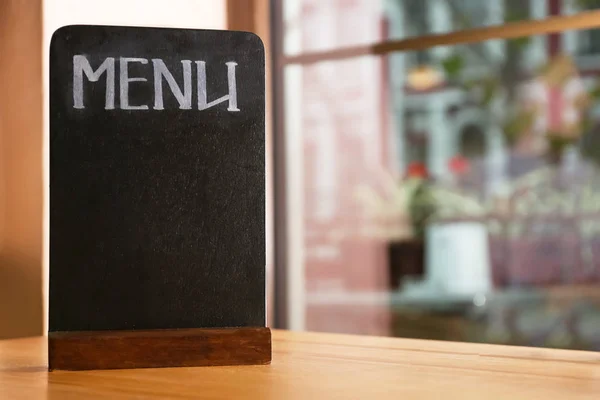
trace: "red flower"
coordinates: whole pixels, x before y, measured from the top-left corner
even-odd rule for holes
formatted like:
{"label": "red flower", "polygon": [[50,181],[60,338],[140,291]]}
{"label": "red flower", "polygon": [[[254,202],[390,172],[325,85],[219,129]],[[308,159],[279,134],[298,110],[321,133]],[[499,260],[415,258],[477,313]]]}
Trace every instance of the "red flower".
{"label": "red flower", "polygon": [[449,168],[454,174],[458,175],[462,175],[468,172],[470,168],[469,161],[465,158],[461,156],[456,156],[449,160]]}
{"label": "red flower", "polygon": [[410,164],[409,163],[406,174],[408,178],[427,178],[428,176],[428,172],[426,167],[424,163],[419,162],[415,162]]}

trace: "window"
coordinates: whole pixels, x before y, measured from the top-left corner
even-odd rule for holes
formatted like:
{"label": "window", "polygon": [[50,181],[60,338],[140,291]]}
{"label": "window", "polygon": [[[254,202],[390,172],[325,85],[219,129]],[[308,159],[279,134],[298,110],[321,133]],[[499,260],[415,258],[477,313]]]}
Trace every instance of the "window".
{"label": "window", "polygon": [[280,277],[279,324],[293,329],[600,350],[594,338],[600,334],[600,267],[600,207],[600,157],[596,148],[600,123],[600,58],[594,58],[594,33],[600,26],[600,10],[577,0],[430,0],[347,1],[275,0],[275,33],[282,32],[281,42],[276,44],[276,149],[277,261]]}

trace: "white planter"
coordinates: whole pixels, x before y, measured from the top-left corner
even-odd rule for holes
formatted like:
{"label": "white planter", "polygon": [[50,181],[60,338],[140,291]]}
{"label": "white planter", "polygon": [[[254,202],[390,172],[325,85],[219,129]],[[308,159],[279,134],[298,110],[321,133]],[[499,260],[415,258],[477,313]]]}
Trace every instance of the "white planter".
{"label": "white planter", "polygon": [[485,293],[492,289],[491,270],[487,229],[483,224],[471,222],[460,222],[445,224],[431,224],[426,231],[426,280],[429,286],[442,293],[456,295],[467,296]]}

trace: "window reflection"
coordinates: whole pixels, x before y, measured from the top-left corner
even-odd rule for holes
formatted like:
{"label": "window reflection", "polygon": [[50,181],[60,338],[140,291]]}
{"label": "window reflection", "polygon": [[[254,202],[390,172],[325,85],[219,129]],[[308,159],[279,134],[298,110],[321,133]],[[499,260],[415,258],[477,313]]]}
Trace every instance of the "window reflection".
{"label": "window reflection", "polygon": [[[287,135],[302,138],[302,182],[292,182],[302,188],[303,262],[306,281],[306,330],[600,350],[600,83],[600,37],[595,29],[453,46],[442,46],[420,51],[305,65],[285,82],[296,90],[286,103]],[[371,17],[384,14],[393,37],[406,37],[564,14],[600,7],[600,1],[473,0],[389,1],[384,5],[371,1],[321,2],[303,0],[298,12],[307,14],[300,25],[303,35],[288,39],[288,45],[302,52],[348,44],[335,35],[348,18],[371,41],[381,40],[382,31]],[[323,31],[329,18],[337,18],[336,30]],[[344,13],[334,17],[331,6],[344,7]]]}

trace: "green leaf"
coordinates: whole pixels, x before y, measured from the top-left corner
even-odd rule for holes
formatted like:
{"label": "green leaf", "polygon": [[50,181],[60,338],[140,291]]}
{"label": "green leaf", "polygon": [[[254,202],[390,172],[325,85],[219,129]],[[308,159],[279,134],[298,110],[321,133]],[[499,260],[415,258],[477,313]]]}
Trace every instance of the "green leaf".
{"label": "green leaf", "polygon": [[577,4],[579,8],[591,10],[589,9],[593,9],[600,8],[600,0],[577,0]]}
{"label": "green leaf", "polygon": [[441,64],[448,79],[453,80],[457,79],[460,75],[464,66],[464,61],[463,57],[457,54],[448,57],[441,62]]}
{"label": "green leaf", "polygon": [[599,100],[600,98],[600,81],[596,81],[593,87],[589,92],[588,94],[591,98],[595,100]]}
{"label": "green leaf", "polygon": [[493,99],[499,87],[499,82],[495,79],[491,78],[484,81],[483,84],[482,103],[487,106]]}
{"label": "green leaf", "polygon": [[528,19],[529,19],[529,15],[523,11],[519,9],[512,9],[510,8],[506,11],[505,16],[505,22],[513,22],[522,21]]}
{"label": "green leaf", "polygon": [[504,133],[508,144],[512,146],[516,143],[518,139],[524,132],[530,128],[534,121],[535,114],[530,111],[520,111],[513,117],[508,119],[503,128]]}
{"label": "green leaf", "polygon": [[468,90],[471,90],[477,88],[480,84],[480,80],[475,79],[471,79],[464,82],[463,83],[464,88]]}
{"label": "green leaf", "polygon": [[531,42],[531,36],[525,36],[523,37],[517,38],[510,41],[509,43],[517,49],[521,50],[528,46]]}

